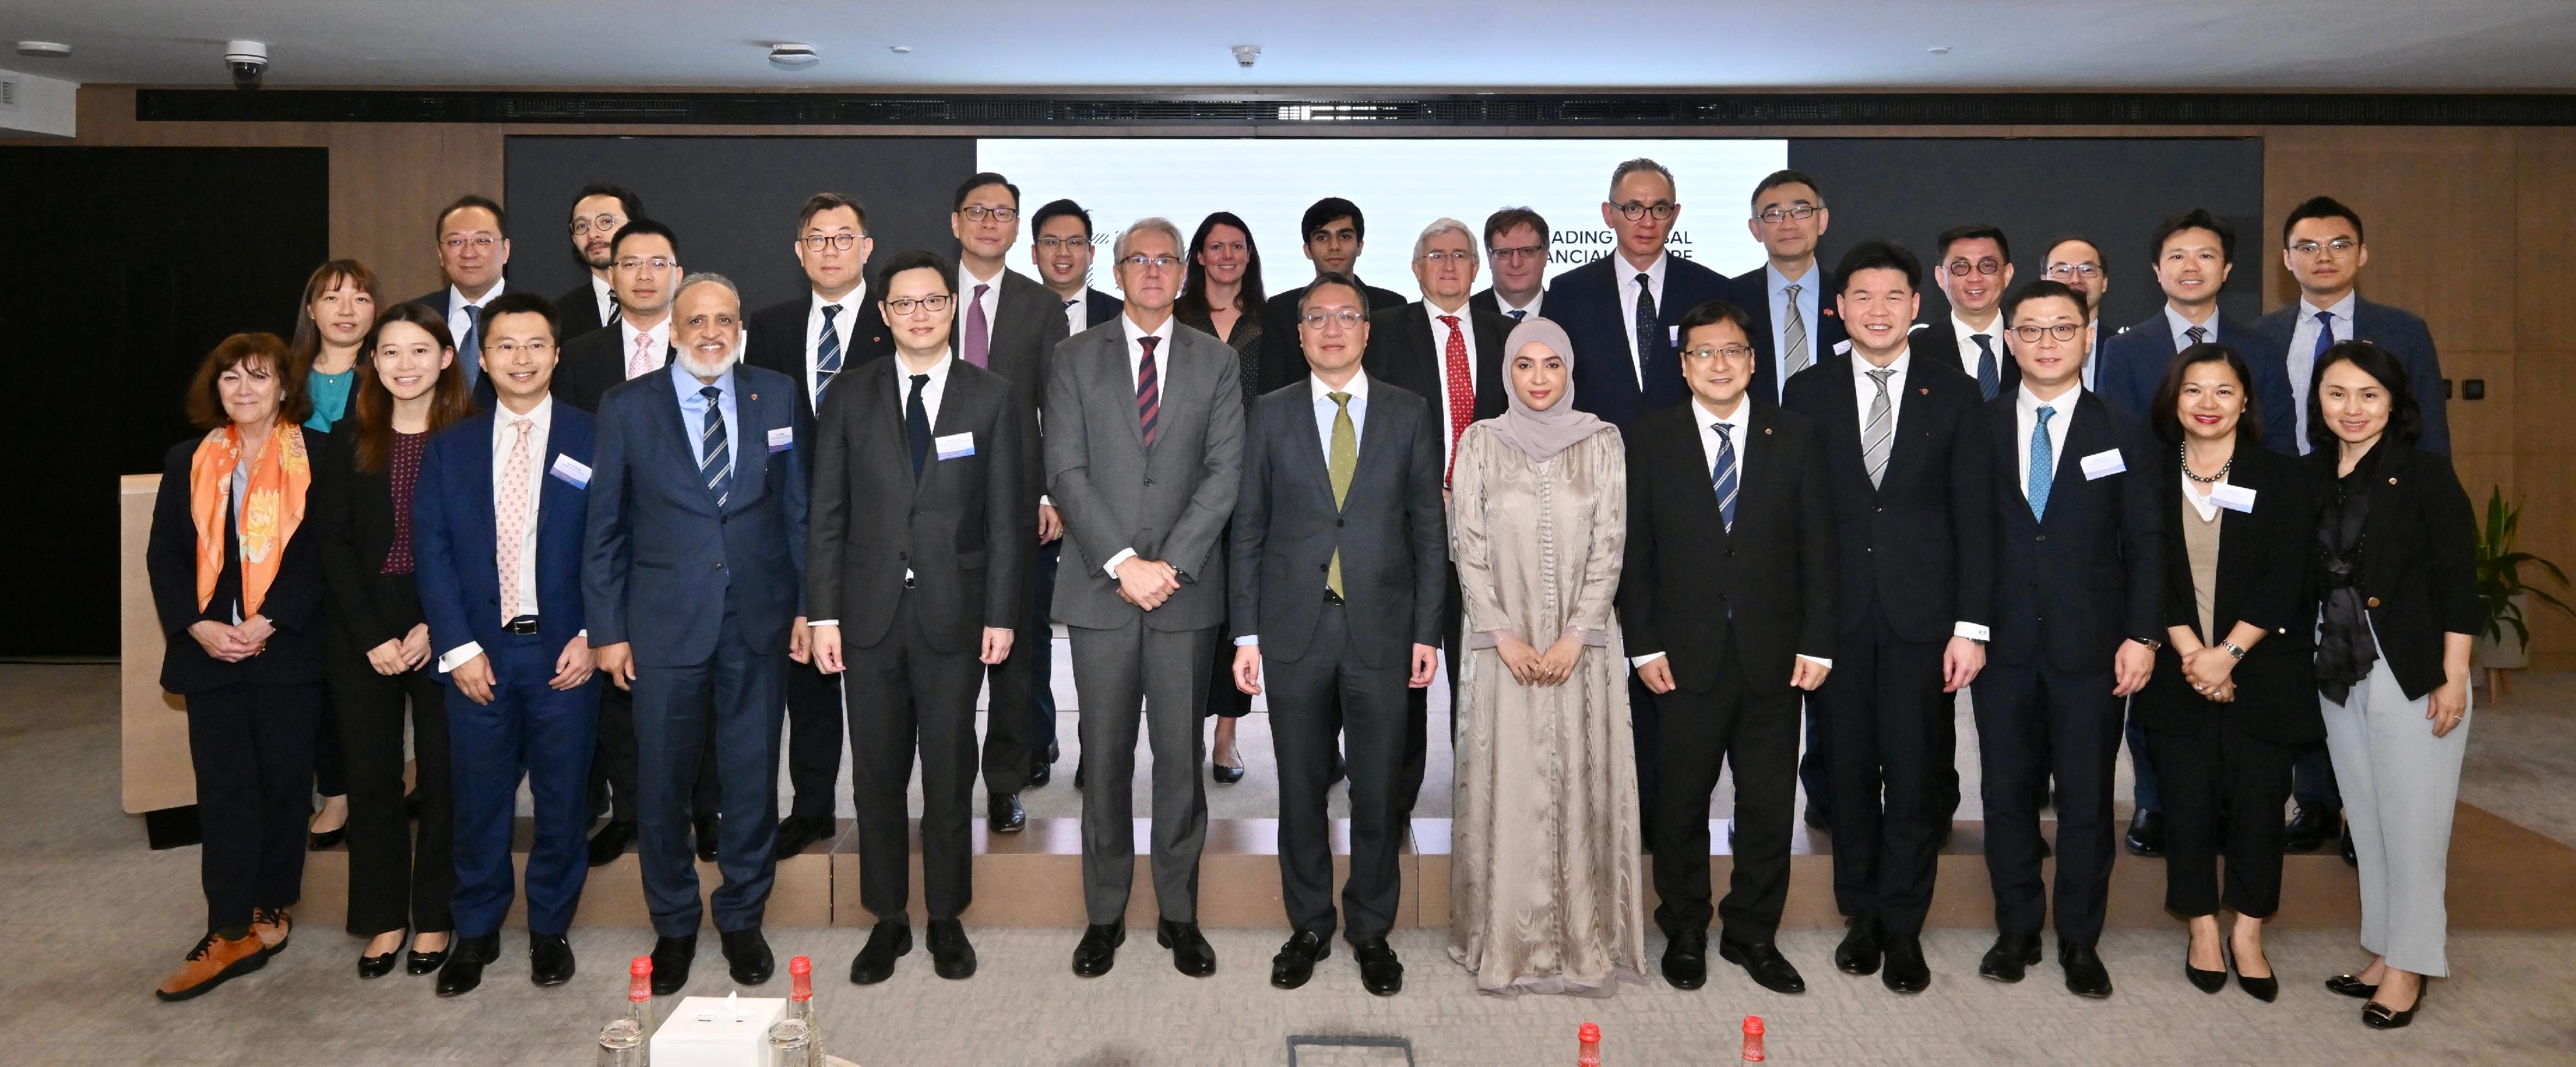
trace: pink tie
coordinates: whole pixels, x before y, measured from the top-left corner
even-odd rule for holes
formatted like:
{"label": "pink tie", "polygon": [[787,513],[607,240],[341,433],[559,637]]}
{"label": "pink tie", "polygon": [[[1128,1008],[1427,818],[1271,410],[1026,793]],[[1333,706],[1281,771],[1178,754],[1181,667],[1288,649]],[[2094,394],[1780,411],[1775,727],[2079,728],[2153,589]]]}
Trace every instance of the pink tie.
{"label": "pink tie", "polygon": [[505,624],[519,616],[519,575],[527,515],[526,505],[532,473],[530,438],[532,422],[522,419],[513,424],[517,434],[501,473],[500,502],[497,517],[499,585],[502,620]]}
{"label": "pink tie", "polygon": [[635,350],[629,361],[626,376],[629,380],[641,377],[655,369],[654,354],[652,350],[653,342],[651,335],[639,333],[635,340]]}
{"label": "pink tie", "polygon": [[980,299],[991,287],[987,284],[979,284],[974,287],[974,296],[970,304],[971,310],[967,320],[963,354],[967,362],[978,367],[986,367],[988,362],[989,342],[989,325]]}

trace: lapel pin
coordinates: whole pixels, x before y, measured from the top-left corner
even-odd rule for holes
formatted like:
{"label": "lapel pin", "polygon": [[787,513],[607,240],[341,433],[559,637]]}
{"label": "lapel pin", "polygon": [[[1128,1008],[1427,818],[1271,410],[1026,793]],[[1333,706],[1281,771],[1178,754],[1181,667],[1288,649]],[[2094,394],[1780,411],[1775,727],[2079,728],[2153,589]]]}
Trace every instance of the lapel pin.
{"label": "lapel pin", "polygon": [[1765,428],[1764,433],[1769,436],[1772,432],[1772,428]]}
{"label": "lapel pin", "polygon": [[2388,483],[2392,485],[2398,484],[2398,479],[2394,477],[2388,478]]}
{"label": "lapel pin", "polygon": [[1929,391],[1928,387],[1918,389],[1919,394],[1924,395],[1928,395]]}
{"label": "lapel pin", "polygon": [[749,398],[754,401],[759,400],[759,396],[756,392],[749,394]]}

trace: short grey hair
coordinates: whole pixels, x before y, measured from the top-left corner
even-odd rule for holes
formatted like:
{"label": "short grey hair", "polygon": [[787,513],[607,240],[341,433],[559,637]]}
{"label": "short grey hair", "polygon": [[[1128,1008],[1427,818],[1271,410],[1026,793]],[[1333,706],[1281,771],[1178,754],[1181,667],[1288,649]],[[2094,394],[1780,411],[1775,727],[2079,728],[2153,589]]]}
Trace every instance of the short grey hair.
{"label": "short grey hair", "polygon": [[1678,186],[1670,170],[1651,158],[1639,157],[1621,163],[1615,168],[1610,181],[1608,199],[1615,202],[1619,184],[1627,177],[1637,172],[1651,171],[1661,176],[1674,191],[1674,195],[1678,198]]}
{"label": "short grey hair", "polygon": [[1414,244],[1412,256],[1418,262],[1428,250],[1429,241],[1442,234],[1455,232],[1466,236],[1471,255],[1477,252],[1477,240],[1472,230],[1463,222],[1454,218],[1442,217],[1429,224],[1418,236]]}
{"label": "short grey hair", "polygon": [[738,305],[742,301],[739,287],[731,280],[723,275],[712,272],[698,272],[686,275],[673,293],[674,301],[692,287],[701,284],[713,284],[723,287],[735,297]]}
{"label": "short grey hair", "polygon": [[1168,237],[1173,247],[1175,255],[1179,255],[1186,246],[1184,239],[1174,223],[1165,218],[1157,216],[1140,219],[1131,224],[1118,235],[1113,247],[1113,276],[1119,262],[1127,256],[1133,240],[1140,231],[1160,233]]}

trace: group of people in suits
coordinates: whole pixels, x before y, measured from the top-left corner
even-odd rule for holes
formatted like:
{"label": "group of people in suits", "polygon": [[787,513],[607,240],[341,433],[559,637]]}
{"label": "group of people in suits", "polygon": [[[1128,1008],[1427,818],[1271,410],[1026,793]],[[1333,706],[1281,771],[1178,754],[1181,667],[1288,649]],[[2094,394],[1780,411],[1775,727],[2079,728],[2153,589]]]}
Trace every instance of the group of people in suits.
{"label": "group of people in suits", "polygon": [[[308,284],[298,344],[236,334],[205,359],[187,402],[206,435],[171,450],[149,560],[170,649],[163,684],[188,698],[207,843],[208,932],[160,995],[194,997],[286,947],[319,719],[336,718],[350,778],[351,933],[369,938],[359,973],[436,973],[442,996],[476,989],[513,895],[510,820],[523,776],[536,814],[526,885],[534,981],[570,978],[569,924],[588,870],[638,848],[659,994],[682,988],[708,911],[735,981],[758,985],[775,967],[760,925],[777,860],[828,839],[841,740],[851,746],[864,906],[877,919],[850,977],[881,983],[911,949],[906,793],[919,758],[928,952],[940,977],[968,978],[974,781],[995,833],[1025,825],[1017,793],[1052,779],[1051,620],[1068,627],[1081,717],[1085,928],[1071,969],[1092,978],[1114,967],[1136,871],[1131,795],[1139,729],[1154,756],[1150,845],[1157,942],[1189,976],[1217,969],[1196,917],[1207,714],[1220,715],[1215,781],[1243,776],[1227,720],[1266,696],[1280,783],[1280,870],[1292,935],[1271,961],[1274,986],[1305,985],[1340,934],[1371,993],[1397,993],[1397,859],[1425,772],[1429,688],[1446,660],[1457,755],[1451,955],[1486,991],[1604,994],[1646,972],[1640,844],[1652,851],[1664,979],[1702,987],[1710,948],[1774,992],[1805,989],[1777,942],[1801,779],[1849,926],[1834,965],[1912,994],[1932,980],[1920,937],[1957,796],[1955,698],[1971,694],[1998,936],[1978,973],[2020,981],[2052,919],[2069,990],[2109,996],[2098,941],[2116,840],[2111,780],[2124,735],[2143,782],[2130,847],[2164,855],[2192,982],[2276,996],[2259,926],[2278,906],[2286,799],[2321,746],[2343,795],[2301,793],[2301,820],[2349,819],[2374,964],[2329,986],[2368,999],[2365,1022],[2404,1026],[2443,959],[2442,872],[2467,710],[2469,508],[2446,459],[2440,372],[2421,319],[2358,299],[2359,215],[2318,197],[2282,224],[2303,300],[2248,327],[2216,320],[2236,232],[2196,208],[2157,227],[2158,317],[2102,337],[2103,265],[2089,240],[2060,241],[2044,279],[2016,286],[2006,234],[1978,223],[1943,232],[1931,270],[1950,312],[1925,323],[1921,261],[1879,239],[1820,263],[1830,212],[1813,176],[1780,170],[1752,191],[1747,224],[1767,263],[1732,279],[1665,250],[1681,209],[1673,174],[1645,158],[1618,165],[1601,209],[1614,251],[1546,282],[1549,226],[1527,208],[1425,226],[1410,255],[1419,301],[1360,281],[1361,208],[1327,197],[1302,220],[1311,280],[1269,295],[1242,219],[1136,220],[1110,243],[1116,296],[1091,289],[1092,219],[1068,200],[1031,215],[1036,282],[1004,265],[1021,232],[1018,187],[988,172],[959,184],[950,219],[960,252],[875,255],[864,206],[827,192],[800,207],[793,245],[811,292],[749,314],[733,281],[684,267],[678,236],[619,185],[581,189],[568,230],[591,280],[556,301],[505,289],[502,207],[467,196],[436,220],[447,289],[379,312],[365,266],[335,260]],[[1726,767],[1735,779],[1728,892],[1710,885],[1712,795]],[[1336,908],[1327,793],[1349,782],[1351,860]],[[421,830],[407,826],[401,752],[409,707]],[[697,860],[723,876],[702,908]],[[782,755],[794,800],[776,811]]]}

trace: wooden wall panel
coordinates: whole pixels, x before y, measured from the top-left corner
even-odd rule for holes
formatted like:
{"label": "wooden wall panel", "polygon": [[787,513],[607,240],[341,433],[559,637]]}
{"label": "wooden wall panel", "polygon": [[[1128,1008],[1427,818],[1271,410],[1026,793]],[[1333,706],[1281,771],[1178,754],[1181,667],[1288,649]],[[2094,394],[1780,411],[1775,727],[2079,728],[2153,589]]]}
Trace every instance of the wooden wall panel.
{"label": "wooden wall panel", "polygon": [[[2266,136],[2266,222],[2273,227],[2300,201],[2317,194],[2331,195],[2363,215],[2371,258],[2362,288],[2380,302],[2403,304],[2426,318],[2443,350],[2509,351],[2515,344],[2513,300],[2498,300],[2497,284],[2508,281],[2516,262],[2516,132],[2510,129],[2354,128],[2279,129]],[[2286,304],[2296,292],[2279,260],[2277,230],[2247,244],[2266,250],[2271,306]]]}

